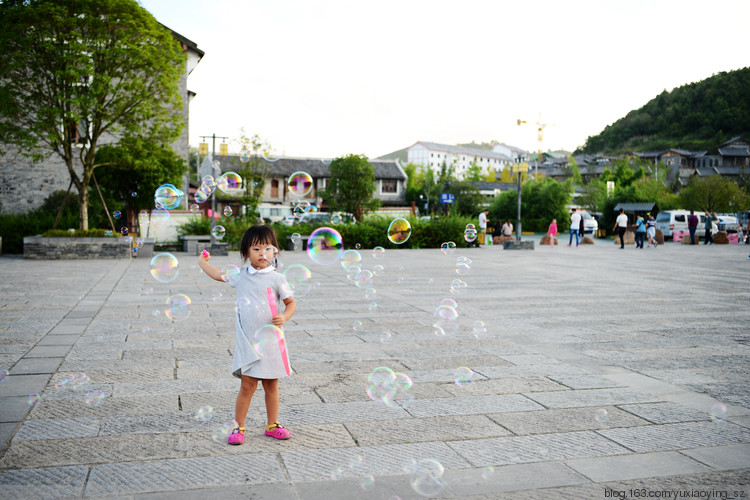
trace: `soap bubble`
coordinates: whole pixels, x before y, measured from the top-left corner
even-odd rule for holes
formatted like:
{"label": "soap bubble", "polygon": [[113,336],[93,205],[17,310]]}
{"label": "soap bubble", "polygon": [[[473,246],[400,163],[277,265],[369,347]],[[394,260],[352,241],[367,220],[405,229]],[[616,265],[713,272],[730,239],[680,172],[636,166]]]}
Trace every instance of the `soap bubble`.
{"label": "soap bubble", "polygon": [[253,334],[252,343],[254,349],[260,358],[266,360],[274,360],[281,359],[279,347],[279,339],[284,337],[282,330],[274,325],[268,324],[261,327]]}
{"label": "soap bubble", "polygon": [[113,232],[110,230],[105,230],[104,235],[106,236],[104,237],[109,237],[113,235]]}
{"label": "soap bubble", "polygon": [[205,202],[208,198],[210,196],[205,190],[201,188],[201,189],[197,190],[194,196],[194,200],[197,204],[201,204]]}
{"label": "soap bubble", "polygon": [[362,271],[360,266],[358,265],[352,265],[347,271],[347,278],[349,281],[356,282],[357,279],[359,275]]}
{"label": "soap bubble", "polygon": [[221,173],[221,170],[220,163],[218,160],[214,160],[211,165],[212,167],[213,172],[217,175]]}
{"label": "soap bubble", "polygon": [[465,241],[470,243],[476,240],[478,233],[474,225],[472,224],[467,224],[467,225],[464,232]]}
{"label": "soap bubble", "polygon": [[191,299],[187,295],[181,294],[174,294],[166,300],[166,305],[165,314],[173,321],[177,322],[185,319],[190,316],[190,311],[189,307],[191,303]]}
{"label": "soap bubble", "polygon": [[482,339],[486,337],[486,333],[487,331],[485,323],[482,321],[476,320],[473,325],[473,330],[474,336],[478,339]]}
{"label": "soap bubble", "polygon": [[221,225],[217,225],[212,229],[211,233],[214,238],[220,240],[224,237],[226,233],[226,229]]}
{"label": "soap bubble", "polygon": [[343,250],[343,245],[342,238],[339,232],[332,228],[328,227],[320,227],[311,233],[308,240],[307,249],[308,255],[313,262],[323,265],[330,265],[335,263],[339,260]]}
{"label": "soap bubble", "polygon": [[179,263],[177,258],[170,253],[159,253],[152,258],[150,264],[151,269],[150,271],[152,276],[158,281],[165,283],[173,282],[179,274]]}
{"label": "soap bubble", "polygon": [[172,209],[177,208],[180,204],[184,195],[184,193],[171,184],[164,184],[156,189],[154,198],[156,203],[167,209]]}
{"label": "soap bubble", "polygon": [[250,162],[249,161],[249,155],[248,155],[244,153],[240,156],[240,161],[244,163]]}
{"label": "soap bubble", "polygon": [[211,421],[213,417],[215,412],[213,407],[209,405],[206,405],[201,407],[196,411],[195,415],[195,419],[200,422],[206,422]]}
{"label": "soap bubble", "polygon": [[9,374],[9,371],[5,369],[1,369],[3,370],[0,370],[0,382],[1,382],[7,378]]}
{"label": "soap bubble", "polygon": [[294,264],[284,270],[283,274],[286,278],[289,285],[292,289],[296,297],[304,296],[311,291],[313,285],[312,280],[312,273],[306,266],[299,264]]}
{"label": "soap bubble", "polygon": [[451,242],[445,242],[441,244],[441,251],[446,255],[451,255],[455,252],[456,246],[455,242],[449,241]]}
{"label": "soap bubble", "polygon": [[131,197],[137,197],[138,195],[137,191],[132,191],[131,193]]}
{"label": "soap bubble", "polygon": [[359,288],[367,289],[372,285],[373,281],[373,275],[371,271],[367,270],[362,270],[357,276],[355,281],[355,285]]}
{"label": "soap bubble", "polygon": [[242,193],[242,178],[239,174],[230,171],[221,175],[216,183],[219,190],[228,195],[237,195]]}
{"label": "soap bubble", "polygon": [[466,282],[456,279],[458,280],[454,280],[451,282],[450,289],[451,293],[460,294],[464,293],[467,287],[468,286]]}
{"label": "soap bubble", "polygon": [[230,264],[221,268],[221,276],[222,280],[230,284],[235,284],[239,280],[240,274],[240,269],[236,265]]}
{"label": "soap bubble", "polygon": [[151,213],[151,221],[153,225],[157,226],[170,218],[170,212],[166,209],[162,207],[156,207]]}
{"label": "soap bubble", "polygon": [[307,172],[299,171],[291,174],[287,183],[288,189],[291,195],[300,198],[305,196],[311,192],[313,184],[313,179]]}
{"label": "soap bubble", "polygon": [[94,390],[95,391],[90,391],[86,393],[85,398],[85,404],[90,407],[96,407],[100,406],[105,398],[104,393]]}
{"label": "soap bubble", "polygon": [[393,334],[389,331],[386,330],[380,333],[380,342],[383,343],[389,342],[392,338]]}
{"label": "soap bubble", "polygon": [[494,476],[495,471],[494,467],[490,466],[487,466],[482,469],[481,475],[481,479],[484,481],[490,481]]}
{"label": "soap bubble", "polygon": [[440,462],[434,459],[423,459],[416,463],[410,475],[410,483],[415,492],[426,497],[433,497],[439,495],[444,489],[446,485],[443,479],[444,468]]}
{"label": "soap bubble", "polygon": [[378,307],[378,304],[375,302],[371,302],[368,306],[368,310],[371,312],[373,312],[377,311]]}
{"label": "soap bubble", "polygon": [[458,256],[456,262],[456,273],[460,275],[464,275],[468,273],[471,268],[472,261],[468,258],[463,256]]}
{"label": "soap bubble", "polygon": [[332,471],[330,475],[331,480],[337,481],[338,480],[342,477],[344,473],[344,469],[342,467],[338,466],[332,470]]}
{"label": "soap bubble", "polygon": [[403,244],[408,240],[411,235],[411,225],[405,218],[395,218],[390,224],[388,230],[388,239],[395,244]]}
{"label": "soap bubble", "polygon": [[303,220],[306,214],[311,210],[311,206],[309,202],[305,200],[298,200],[298,202],[293,204],[292,208],[293,214],[298,220]]}
{"label": "soap bubble", "polygon": [[391,369],[387,367],[377,367],[369,374],[367,380],[368,384],[366,390],[367,395],[374,401],[383,401],[383,399],[390,389],[396,378],[395,372]]}
{"label": "soap bubble", "polygon": [[342,216],[339,214],[333,214],[331,217],[331,223],[335,225],[341,224],[343,220]]}
{"label": "soap bubble", "polygon": [[458,304],[454,299],[447,297],[440,301],[439,306],[443,306],[445,305],[450,306],[456,309],[458,308]]}
{"label": "soap bubble", "polygon": [[128,234],[128,228],[126,227],[122,227],[121,230],[121,234],[125,235]]}
{"label": "soap bubble", "polygon": [[456,371],[454,380],[456,384],[461,387],[470,384],[473,380],[474,372],[470,368],[465,366],[460,366]]}
{"label": "soap bubble", "polygon": [[608,411],[605,409],[601,408],[596,410],[595,415],[595,420],[598,422],[607,422],[608,420]]}
{"label": "soap bubble", "polygon": [[142,248],[144,244],[144,239],[140,238],[136,240],[136,247],[138,248]]}
{"label": "soap bubble", "polygon": [[383,402],[388,406],[394,408],[403,408],[409,405],[413,399],[413,395],[411,391],[413,383],[410,377],[403,373],[395,372],[395,379],[391,384],[389,389],[383,398]]}
{"label": "soap bubble", "polygon": [[365,475],[361,480],[360,484],[363,490],[367,490],[373,487],[375,483],[375,479],[373,475]]}
{"label": "soap bubble", "polygon": [[212,429],[212,440],[216,442],[225,442],[231,434],[233,429],[239,426],[236,420],[232,419],[223,423],[223,424]]}
{"label": "soap bubble", "polygon": [[28,395],[27,400],[28,405],[31,406],[35,405],[41,398],[40,394],[36,393]]}
{"label": "soap bubble", "polygon": [[81,389],[89,384],[90,384],[90,378],[84,373],[75,373],[72,377],[71,385],[73,389],[77,390]]}
{"label": "soap bubble", "polygon": [[267,150],[262,153],[262,158],[267,161],[270,162],[275,162],[281,159],[270,151]]}
{"label": "soap bubble", "polygon": [[362,321],[358,320],[356,320],[352,323],[352,327],[354,331],[355,331],[359,330],[362,326],[363,325]]}
{"label": "soap bubble", "polygon": [[119,210],[115,210],[113,213],[113,217],[116,219],[120,219],[122,214],[121,213]]}
{"label": "soap bubble", "polygon": [[223,294],[222,292],[217,290],[212,292],[212,299],[214,302],[218,302],[223,296]]}
{"label": "soap bubble", "polygon": [[199,212],[200,208],[198,204],[193,203],[193,204],[190,205],[189,209],[191,213],[195,213],[194,214]]}
{"label": "soap bubble", "polygon": [[250,300],[246,297],[243,296],[238,298],[235,302],[235,312],[241,313],[243,310],[247,310],[250,308],[251,304]]}
{"label": "soap bubble", "polygon": [[345,250],[341,255],[341,264],[344,270],[348,271],[351,267],[357,265],[361,262],[362,258],[361,254],[356,250]]}
{"label": "soap bubble", "polygon": [[295,246],[301,242],[302,240],[302,236],[298,233],[293,233],[291,236],[291,240],[292,242]]}
{"label": "soap bubble", "polygon": [[384,268],[382,265],[376,264],[378,265],[373,266],[373,272],[372,270],[373,275],[378,276],[382,275]]}
{"label": "soap bubble", "polygon": [[330,165],[331,164],[333,160],[330,158],[325,158],[320,160],[322,164],[326,165]]}
{"label": "soap bubble", "polygon": [[727,406],[722,403],[716,403],[711,406],[710,412],[712,420],[716,421],[719,420],[725,420],[727,415]]}
{"label": "soap bubble", "polygon": [[349,461],[349,465],[348,466],[351,471],[356,471],[361,468],[364,462],[364,457],[360,455],[356,455],[352,457],[351,457]]}
{"label": "soap bubble", "polygon": [[373,248],[372,253],[374,259],[381,259],[384,257],[385,253],[385,249],[381,246],[377,246]]}
{"label": "soap bubble", "polygon": [[227,206],[224,207],[223,212],[224,216],[229,217],[232,215],[233,211],[231,207],[227,205]]}
{"label": "soap bubble", "polygon": [[377,292],[375,288],[367,288],[365,291],[365,298],[368,300],[374,300],[377,294]]}

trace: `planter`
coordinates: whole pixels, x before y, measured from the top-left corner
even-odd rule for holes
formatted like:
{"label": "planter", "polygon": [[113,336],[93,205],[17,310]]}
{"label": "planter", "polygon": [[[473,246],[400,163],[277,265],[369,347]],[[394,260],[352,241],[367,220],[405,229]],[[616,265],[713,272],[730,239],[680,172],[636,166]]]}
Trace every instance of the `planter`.
{"label": "planter", "polygon": [[85,237],[44,237],[38,235],[24,238],[24,258],[40,260],[69,260],[92,259],[131,259],[131,243],[124,238],[112,237],[89,238]]}
{"label": "planter", "polygon": [[[197,255],[201,250],[205,248],[210,248],[211,235],[189,235],[187,236],[179,236],[179,238],[182,242],[183,246],[183,252],[193,255]],[[199,243],[209,243],[208,247],[204,245],[199,248]]]}

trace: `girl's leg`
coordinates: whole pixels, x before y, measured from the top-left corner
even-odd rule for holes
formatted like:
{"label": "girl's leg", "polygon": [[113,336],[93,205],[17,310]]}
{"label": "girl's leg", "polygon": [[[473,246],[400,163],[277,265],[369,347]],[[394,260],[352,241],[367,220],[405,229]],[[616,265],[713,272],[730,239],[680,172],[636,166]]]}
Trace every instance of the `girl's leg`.
{"label": "girl's leg", "polygon": [[243,375],[241,377],[241,386],[236,400],[235,419],[240,427],[244,427],[245,420],[248,412],[252,397],[257,387],[258,379]]}
{"label": "girl's leg", "polygon": [[263,379],[262,382],[265,394],[265,401],[267,413],[268,425],[272,425],[278,420],[279,404],[278,379]]}

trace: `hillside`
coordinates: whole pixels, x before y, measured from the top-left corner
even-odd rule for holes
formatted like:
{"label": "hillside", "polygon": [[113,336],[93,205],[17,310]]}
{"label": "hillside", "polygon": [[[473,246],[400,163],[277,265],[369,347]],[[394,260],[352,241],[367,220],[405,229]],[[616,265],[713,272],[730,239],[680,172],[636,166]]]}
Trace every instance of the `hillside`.
{"label": "hillside", "polygon": [[750,137],[750,67],[734,71],[720,73],[702,81],[685,85],[668,92],[664,91],[641,108],[633,111],[604,129],[600,134],[588,138],[583,148],[576,152],[615,154],[633,151],[652,151],[677,148],[715,152],[719,144],[735,136]]}

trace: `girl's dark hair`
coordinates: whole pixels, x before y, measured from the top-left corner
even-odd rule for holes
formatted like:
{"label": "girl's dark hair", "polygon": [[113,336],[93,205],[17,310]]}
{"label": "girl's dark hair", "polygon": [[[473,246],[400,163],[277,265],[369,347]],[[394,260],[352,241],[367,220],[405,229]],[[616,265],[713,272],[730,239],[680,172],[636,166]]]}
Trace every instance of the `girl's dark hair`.
{"label": "girl's dark hair", "polygon": [[240,253],[243,258],[243,261],[247,261],[249,257],[249,250],[253,245],[266,244],[274,245],[280,252],[280,248],[278,243],[276,234],[272,227],[265,225],[254,225],[247,230],[243,236],[240,246]]}

